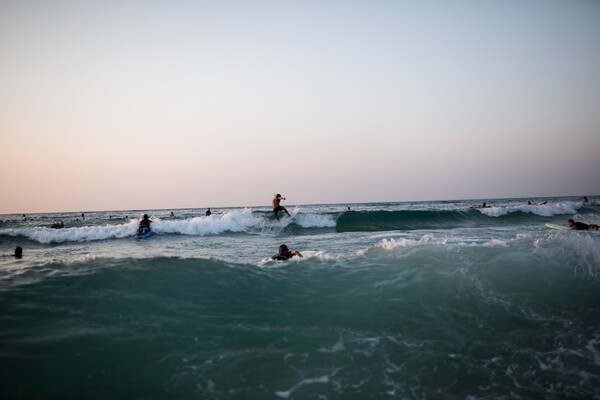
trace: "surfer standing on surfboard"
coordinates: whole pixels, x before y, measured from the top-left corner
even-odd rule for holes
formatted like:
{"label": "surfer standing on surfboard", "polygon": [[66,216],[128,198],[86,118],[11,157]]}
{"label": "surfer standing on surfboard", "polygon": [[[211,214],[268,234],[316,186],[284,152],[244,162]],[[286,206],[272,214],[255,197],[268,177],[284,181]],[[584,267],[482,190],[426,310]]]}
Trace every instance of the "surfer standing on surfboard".
{"label": "surfer standing on surfboard", "polygon": [[272,201],[272,206],[274,214],[278,221],[280,221],[278,214],[279,211],[284,211],[287,215],[289,219],[290,215],[285,207],[281,206],[280,203],[281,199],[286,200],[286,198],[281,196],[280,194],[276,194],[275,198]]}

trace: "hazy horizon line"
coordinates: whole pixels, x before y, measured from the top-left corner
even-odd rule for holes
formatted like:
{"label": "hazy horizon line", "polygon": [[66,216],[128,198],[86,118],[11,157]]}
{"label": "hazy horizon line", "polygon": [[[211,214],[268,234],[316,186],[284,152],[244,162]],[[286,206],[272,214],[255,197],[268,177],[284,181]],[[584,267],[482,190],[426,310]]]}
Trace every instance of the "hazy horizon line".
{"label": "hazy horizon line", "polygon": [[[413,203],[442,202],[450,202],[493,201],[513,199],[515,200],[522,199],[534,199],[581,198],[586,197],[591,198],[600,196],[596,195],[583,194],[579,195],[536,196],[500,197],[493,198],[489,197],[457,199],[441,199],[419,200],[374,201],[333,202],[331,203],[287,203],[286,207],[305,206],[320,206],[366,204]],[[217,209],[254,208],[271,208],[270,204],[262,205],[248,205],[226,206],[211,206],[189,207],[165,208],[144,208],[91,210],[59,211],[25,212],[1,213],[0,216],[36,214],[57,214],[86,213],[119,212],[170,211],[184,210]]]}

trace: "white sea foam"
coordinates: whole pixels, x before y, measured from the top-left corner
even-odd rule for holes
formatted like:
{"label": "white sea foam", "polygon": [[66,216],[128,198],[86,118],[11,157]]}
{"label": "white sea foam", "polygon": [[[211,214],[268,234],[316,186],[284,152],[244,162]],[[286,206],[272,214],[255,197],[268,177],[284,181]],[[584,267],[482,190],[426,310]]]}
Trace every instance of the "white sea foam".
{"label": "white sea foam", "polygon": [[600,241],[596,232],[569,232],[571,235],[564,235],[560,238],[570,243],[575,254],[575,258],[576,272],[584,276],[592,277],[598,279],[600,276]]}
{"label": "white sea foam", "polygon": [[[297,383],[291,388],[285,391],[280,391],[274,392],[278,397],[285,398],[290,398],[295,390],[301,387],[306,385],[319,384],[326,384],[330,382],[330,376],[326,375],[316,378],[310,378],[304,379]],[[333,372],[331,376],[335,376],[335,374],[340,370],[338,369]]]}
{"label": "white sea foam", "polygon": [[318,228],[335,227],[336,223],[335,219],[331,215],[325,214],[298,214],[294,219],[296,223],[300,226],[304,228]]}
{"label": "white sea foam", "polygon": [[[265,219],[255,215],[248,209],[245,209],[207,217],[196,217],[189,219],[174,220],[170,219],[163,219],[151,215],[152,229],[158,234],[164,233],[202,236],[220,234],[226,232],[247,232],[253,229],[261,230],[269,223]],[[80,242],[131,237],[135,234],[139,224],[139,219],[133,219],[126,223],[117,225],[101,225],[55,229],[44,227],[9,228],[0,230],[0,234],[12,236],[23,236],[41,243]]]}
{"label": "white sea foam", "polygon": [[477,247],[498,248],[505,248],[510,246],[514,243],[519,243],[519,238],[491,238],[472,236],[462,236],[450,237],[443,235],[426,234],[419,237],[392,237],[384,238],[375,244],[364,249],[360,249],[356,253],[357,256],[361,257],[366,255],[372,251],[383,250],[387,252],[424,247],[437,246],[441,246],[449,248]]}
{"label": "white sea foam", "polygon": [[158,233],[175,233],[187,235],[197,235],[201,236],[208,235],[214,235],[226,232],[247,232],[253,228],[261,227],[265,224],[265,220],[255,215],[248,209],[233,211],[218,215],[213,214],[209,217],[195,217],[190,219],[178,220],[151,218],[153,221],[152,228]]}
{"label": "white sea foam", "polygon": [[318,349],[317,352],[328,353],[332,353],[341,352],[345,350],[346,350],[346,348],[342,342],[341,340],[337,341],[333,346],[327,348],[323,347]]}
{"label": "white sea foam", "polygon": [[377,246],[381,248],[386,250],[390,250],[398,248],[404,248],[413,247],[419,245],[430,243],[435,238],[431,235],[423,235],[419,240],[403,238],[395,239],[394,238],[388,239],[383,239]]}
{"label": "white sea foam", "polygon": [[533,244],[537,250],[550,249],[555,252],[559,252],[560,257],[566,257],[572,261],[569,264],[577,275],[598,279],[600,276],[600,236],[597,232],[591,231],[580,231],[562,230],[549,232],[545,237],[536,239]]}
{"label": "white sea foam", "polygon": [[600,366],[600,337],[595,337],[589,341],[585,347],[585,351],[586,349],[591,355],[593,359],[596,366]]}
{"label": "white sea foam", "polygon": [[362,257],[366,255],[373,250],[382,249],[388,251],[398,249],[405,249],[433,243],[438,242],[444,239],[435,239],[433,235],[426,234],[428,235],[422,235],[420,239],[406,238],[405,237],[397,238],[392,237],[383,239],[376,244],[365,249],[358,250],[356,253],[357,256]]}
{"label": "white sea foam", "polygon": [[575,214],[578,208],[582,206],[582,202],[560,202],[562,203],[557,203],[542,205],[531,205],[501,206],[495,206],[487,208],[482,208],[478,210],[483,214],[492,217],[499,217],[518,212],[534,214],[539,216],[548,217],[559,215]]}
{"label": "white sea foam", "polygon": [[507,242],[503,240],[495,239],[490,239],[490,240],[484,243],[483,246],[484,247],[507,247]]}
{"label": "white sea foam", "polygon": [[130,221],[129,223],[118,225],[90,226],[56,229],[41,227],[5,229],[0,231],[0,234],[12,236],[23,236],[41,243],[57,243],[73,241],[78,242],[130,237],[134,234],[138,225],[138,221]]}
{"label": "white sea foam", "polygon": [[[281,222],[275,223],[262,215],[254,213],[249,209],[231,211],[221,214],[214,214],[209,217],[204,216],[185,219],[176,219],[162,218],[150,215],[152,222],[152,229],[158,234],[176,234],[200,236],[216,235],[228,232],[241,233],[239,232],[279,231],[294,222],[304,228],[335,227],[335,221],[330,215],[306,214],[298,214],[293,221],[287,218],[282,218]],[[139,223],[139,219],[133,219],[125,224],[54,229],[41,227],[6,229],[0,230],[0,234],[15,236],[23,236],[42,243],[57,243],[73,241],[79,242],[130,237],[134,235]],[[297,213],[297,209],[292,212]]]}

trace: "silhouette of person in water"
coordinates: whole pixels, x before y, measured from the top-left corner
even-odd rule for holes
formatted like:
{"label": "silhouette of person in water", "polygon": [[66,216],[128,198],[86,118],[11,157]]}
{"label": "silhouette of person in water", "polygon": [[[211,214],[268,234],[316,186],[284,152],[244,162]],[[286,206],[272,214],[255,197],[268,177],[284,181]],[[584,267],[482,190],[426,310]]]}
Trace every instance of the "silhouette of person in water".
{"label": "silhouette of person in water", "polygon": [[567,220],[567,224],[570,229],[579,230],[587,230],[600,231],[600,226],[593,224],[586,224],[582,222],[576,222],[572,219]]}
{"label": "silhouette of person in water", "polygon": [[21,246],[17,246],[15,249],[14,253],[14,257],[18,259],[22,258],[22,255],[23,251]]}
{"label": "silhouette of person in water", "polygon": [[211,215],[212,215],[211,209],[209,208],[208,208],[205,213],[205,217],[206,215],[207,217]]}
{"label": "silhouette of person in water", "polygon": [[63,221],[59,221],[58,223],[55,223],[51,225],[51,228],[57,229],[61,229],[64,228],[64,224]]}
{"label": "silhouette of person in water", "polygon": [[528,205],[546,205],[547,203],[547,201],[545,201],[537,203],[533,203],[530,201],[528,201]]}
{"label": "silhouette of person in water", "polygon": [[288,245],[283,244],[279,246],[278,250],[278,254],[272,256],[271,258],[274,260],[287,260],[295,256],[302,257],[303,257],[301,253],[295,250],[289,250],[287,246]]}
{"label": "silhouette of person in water", "polygon": [[151,230],[150,226],[152,222],[147,214],[144,214],[143,218],[140,222],[139,227],[137,233],[140,234],[144,234]]}
{"label": "silhouette of person in water", "polygon": [[284,211],[288,217],[289,219],[290,215],[286,208],[280,205],[280,201],[283,200],[281,199],[286,200],[286,198],[281,196],[280,194],[276,194],[275,198],[272,201],[272,205],[273,211],[277,220],[280,221],[279,214],[278,216],[279,211]]}
{"label": "silhouette of person in water", "polygon": [[486,203],[486,202],[481,203],[483,204],[476,204],[469,207],[473,209],[478,208],[486,208],[488,207]]}

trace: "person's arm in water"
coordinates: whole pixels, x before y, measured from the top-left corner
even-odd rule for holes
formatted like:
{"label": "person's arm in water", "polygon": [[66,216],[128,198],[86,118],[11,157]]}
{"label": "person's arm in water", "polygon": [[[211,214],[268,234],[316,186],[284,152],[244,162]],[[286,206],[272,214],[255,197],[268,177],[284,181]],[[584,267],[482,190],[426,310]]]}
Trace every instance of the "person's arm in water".
{"label": "person's arm in water", "polygon": [[303,257],[303,256],[300,252],[295,250],[291,250],[289,253],[293,256]]}

